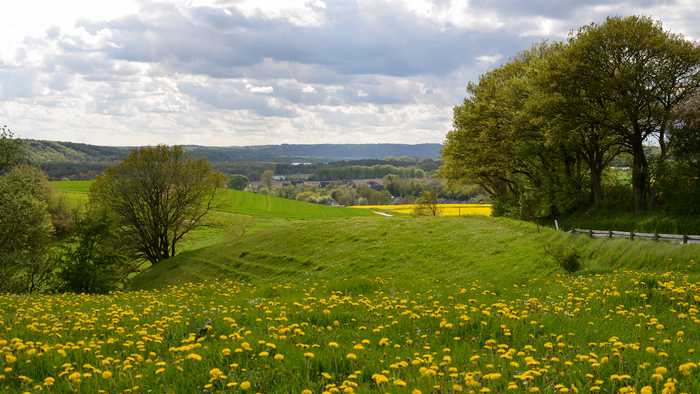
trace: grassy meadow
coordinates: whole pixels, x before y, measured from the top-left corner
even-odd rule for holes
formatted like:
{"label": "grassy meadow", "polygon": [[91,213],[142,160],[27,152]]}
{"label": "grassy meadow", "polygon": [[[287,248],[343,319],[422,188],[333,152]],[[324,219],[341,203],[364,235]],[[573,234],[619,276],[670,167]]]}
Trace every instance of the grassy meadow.
{"label": "grassy meadow", "polygon": [[[587,239],[517,221],[480,216],[446,217],[377,216],[369,211],[318,206],[237,193],[210,215],[210,225],[192,234],[183,253],[136,276],[129,290],[105,295],[70,294],[27,296],[1,295],[0,388],[5,392],[85,392],[176,393],[215,392],[310,393],[356,392],[399,393],[515,392],[700,393],[698,306],[700,302],[700,246],[625,240]],[[572,275],[563,271],[545,249],[573,244],[582,258],[583,270]],[[59,186],[69,194],[85,193],[78,184]]]}

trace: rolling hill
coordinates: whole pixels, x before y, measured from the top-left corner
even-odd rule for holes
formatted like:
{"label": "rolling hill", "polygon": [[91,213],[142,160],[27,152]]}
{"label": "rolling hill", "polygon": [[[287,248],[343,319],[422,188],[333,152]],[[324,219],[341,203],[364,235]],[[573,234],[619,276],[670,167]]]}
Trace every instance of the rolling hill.
{"label": "rolling hill", "polygon": [[[244,146],[217,147],[190,145],[183,146],[186,150],[195,156],[205,158],[215,163],[237,161],[266,161],[283,160],[288,161],[296,159],[302,160],[331,161],[369,159],[381,159],[389,157],[413,157],[421,159],[439,158],[442,146],[438,144],[418,144],[414,145],[404,144],[283,144],[281,145]],[[79,143],[36,140],[26,140],[29,157],[32,161],[40,164],[48,162],[70,162],[91,163],[110,162],[124,158],[133,147],[121,147],[99,146]]]}

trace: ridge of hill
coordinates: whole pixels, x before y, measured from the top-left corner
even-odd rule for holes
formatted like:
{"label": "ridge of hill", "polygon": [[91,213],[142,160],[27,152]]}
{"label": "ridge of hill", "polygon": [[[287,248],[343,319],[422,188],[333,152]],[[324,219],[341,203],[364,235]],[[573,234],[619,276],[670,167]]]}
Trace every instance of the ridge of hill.
{"label": "ridge of hill", "polygon": [[[439,158],[442,145],[438,144],[425,143],[412,145],[408,144],[291,144],[248,146],[229,146],[225,147],[188,145],[183,148],[195,156],[206,158],[213,162],[223,162],[249,160],[292,160],[333,161],[363,159],[381,159],[389,157],[413,157],[421,159]],[[133,147],[98,146],[80,143],[38,140],[25,140],[30,160],[39,164],[49,162],[70,162],[91,163],[110,162],[124,158]]]}
{"label": "ridge of hill", "polygon": [[580,254],[585,273],[607,272],[618,269],[634,269],[652,272],[671,269],[696,273],[700,272],[694,261],[700,253],[700,245],[682,246],[664,242],[594,239],[538,227],[534,224],[499,218],[473,216],[460,218],[440,217],[417,218],[413,217],[378,217],[279,222],[238,237],[197,249],[191,249],[146,271],[135,278],[133,288],[158,288],[173,284],[228,278],[255,283],[292,280],[376,277],[391,278],[400,283],[412,283],[467,282],[478,278],[503,288],[534,278],[550,277],[563,271],[546,252],[547,248],[574,246]]}

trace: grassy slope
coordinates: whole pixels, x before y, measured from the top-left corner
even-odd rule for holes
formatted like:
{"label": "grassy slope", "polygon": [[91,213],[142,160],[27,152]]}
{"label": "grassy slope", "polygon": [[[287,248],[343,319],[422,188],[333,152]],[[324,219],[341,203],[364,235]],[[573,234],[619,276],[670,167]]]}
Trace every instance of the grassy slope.
{"label": "grassy slope", "polygon": [[560,271],[554,261],[545,255],[544,245],[576,245],[588,271],[603,272],[618,268],[638,268],[652,271],[673,269],[698,271],[693,259],[700,256],[700,246],[688,246],[640,241],[590,239],[544,229],[539,232],[534,225],[509,220],[480,217],[454,218],[403,218],[395,217],[280,223],[244,236],[197,250],[190,250],[140,275],[133,285],[138,288],[154,288],[173,283],[230,277],[259,282],[287,280],[300,277],[321,278],[391,277],[399,281],[425,282],[482,280],[505,286],[535,277],[547,276]]}
{"label": "grassy slope", "polygon": [[238,214],[253,215],[260,217],[291,218],[300,219],[318,219],[348,217],[369,216],[375,216],[373,213],[361,210],[320,205],[297,201],[259,194],[227,189],[220,194],[217,203],[216,211]]}
{"label": "grassy slope", "polygon": [[[248,233],[294,220],[311,219],[326,219],[350,217],[376,216],[372,212],[320,205],[234,190],[227,189],[221,191],[217,197],[214,208],[207,218],[206,226],[193,231],[183,240],[179,250],[192,250],[238,237],[244,233]],[[78,207],[84,206],[88,199],[88,192],[92,181],[55,181],[51,183],[56,190],[60,192],[71,206]]]}
{"label": "grassy slope", "polygon": [[[218,194],[214,210],[220,212],[232,214],[254,215],[259,217],[278,218],[313,219],[365,216],[373,216],[372,212],[335,207],[325,206],[248,192],[226,189]],[[55,181],[51,183],[55,189],[72,199],[86,199],[92,181]]]}
{"label": "grassy slope", "polygon": [[[378,217],[367,211],[323,206],[240,191],[224,190],[219,197],[216,210],[209,217],[208,226],[195,231],[186,238],[181,248],[182,254],[142,275],[135,283],[135,287],[152,288],[171,283],[226,277],[266,280],[300,276],[343,277],[386,275],[412,280],[422,276],[440,279],[488,277],[498,271],[498,282],[509,283],[523,277],[548,275],[558,270],[551,258],[544,256],[544,245],[574,243],[581,254],[588,270],[601,271],[624,267],[651,270],[675,269],[696,271],[695,265],[687,267],[689,261],[700,258],[700,246],[681,247],[673,244],[620,240],[591,240],[543,229],[541,233],[531,224],[503,219],[469,217],[465,218],[446,218]],[[51,184],[72,199],[85,202],[90,181],[59,181]]]}

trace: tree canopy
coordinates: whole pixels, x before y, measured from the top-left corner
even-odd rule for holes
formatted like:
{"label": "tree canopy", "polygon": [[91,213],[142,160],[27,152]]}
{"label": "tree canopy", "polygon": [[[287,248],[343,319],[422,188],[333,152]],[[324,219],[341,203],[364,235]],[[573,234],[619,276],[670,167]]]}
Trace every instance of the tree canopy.
{"label": "tree canopy", "polygon": [[[700,48],[697,44],[664,30],[661,24],[647,17],[609,17],[604,23],[587,25],[572,34],[567,42],[539,44],[481,76],[478,82],[467,86],[468,95],[463,104],[454,108],[453,130],[448,134],[443,152],[444,164],[441,171],[451,182],[475,182],[481,185],[496,201],[496,213],[529,217],[552,216],[599,204],[604,197],[603,177],[610,163],[623,153],[631,157],[632,193],[635,210],[640,211],[657,201],[652,196],[661,194],[661,179],[667,176],[667,163],[682,153],[679,141],[691,141],[696,132],[689,111],[684,111],[685,121],[680,118],[679,108],[686,106],[700,89]],[[646,150],[648,144],[659,145],[659,154],[651,163]],[[674,131],[676,143],[671,145]]]}
{"label": "tree canopy", "polygon": [[8,171],[13,167],[17,165],[25,162],[25,155],[24,146],[21,140],[14,138],[14,134],[8,126],[2,125],[4,126],[0,126],[0,175]]}
{"label": "tree canopy", "polygon": [[225,183],[223,175],[213,170],[211,164],[207,160],[190,158],[181,147],[156,146],[136,149],[122,162],[106,170],[104,174],[98,177],[89,192],[93,209],[105,210],[113,215],[123,242],[131,247],[136,255],[155,264],[176,254],[176,245],[187,233],[203,224],[204,217],[212,207],[217,189],[221,188]]}

